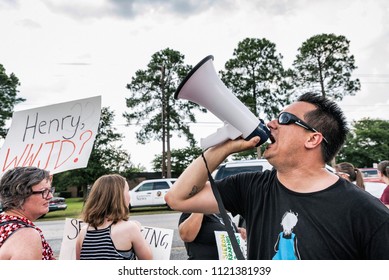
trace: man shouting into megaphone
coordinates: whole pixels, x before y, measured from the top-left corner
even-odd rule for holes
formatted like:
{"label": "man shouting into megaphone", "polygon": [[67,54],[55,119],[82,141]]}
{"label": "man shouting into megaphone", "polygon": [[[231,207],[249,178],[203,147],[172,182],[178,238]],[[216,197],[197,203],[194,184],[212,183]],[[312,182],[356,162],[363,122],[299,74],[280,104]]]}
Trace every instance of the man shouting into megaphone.
{"label": "man shouting into megaphone", "polygon": [[[336,103],[318,95],[307,93],[300,96],[297,101],[286,107],[277,118],[268,123],[271,143],[266,148],[264,156],[275,169],[262,172],[241,173],[215,182],[225,208],[234,215],[239,214],[246,220],[247,238],[247,259],[304,259],[324,260],[337,259],[343,260],[366,259],[389,259],[389,243],[387,239],[389,235],[389,209],[371,195],[326,169],[325,164],[333,159],[344,143],[348,132],[345,116]],[[189,165],[166,195],[165,200],[171,208],[182,212],[219,213],[218,205],[208,181],[206,164],[201,156]],[[210,172],[214,171],[229,155],[256,147],[261,140],[258,135],[247,140],[241,138],[225,141],[209,148],[203,154]]]}

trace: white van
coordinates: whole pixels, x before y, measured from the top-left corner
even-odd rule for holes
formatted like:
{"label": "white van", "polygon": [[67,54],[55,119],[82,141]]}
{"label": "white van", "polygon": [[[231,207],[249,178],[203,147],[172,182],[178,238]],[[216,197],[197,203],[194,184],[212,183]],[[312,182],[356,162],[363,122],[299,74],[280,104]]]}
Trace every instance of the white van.
{"label": "white van", "polygon": [[177,179],[175,178],[167,178],[165,179],[160,179],[144,180],[130,191],[130,203],[129,208],[138,207],[161,206],[167,206],[166,202],[164,198],[165,195],[170,188]]}
{"label": "white van", "polygon": [[236,174],[244,172],[255,172],[259,171],[262,172],[266,170],[270,170],[274,167],[265,159],[253,159],[251,160],[246,160],[232,161],[221,164],[218,168],[213,174],[214,179],[217,180]]}

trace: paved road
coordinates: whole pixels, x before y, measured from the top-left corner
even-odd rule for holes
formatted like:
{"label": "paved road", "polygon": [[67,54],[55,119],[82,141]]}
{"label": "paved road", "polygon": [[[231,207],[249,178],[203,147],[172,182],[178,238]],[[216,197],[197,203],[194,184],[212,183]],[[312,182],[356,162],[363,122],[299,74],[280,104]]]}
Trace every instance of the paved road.
{"label": "paved road", "polygon": [[[166,214],[162,214],[144,215],[132,216],[131,219],[139,221],[142,225],[146,226],[170,229],[174,230],[173,240],[170,259],[173,260],[183,260],[187,259],[185,248],[183,243],[179,236],[177,228],[180,213],[170,213]],[[48,221],[44,222],[36,221],[35,223],[43,232],[45,237],[51,246],[54,252],[54,254],[58,259],[61,246],[63,235],[65,221]]]}

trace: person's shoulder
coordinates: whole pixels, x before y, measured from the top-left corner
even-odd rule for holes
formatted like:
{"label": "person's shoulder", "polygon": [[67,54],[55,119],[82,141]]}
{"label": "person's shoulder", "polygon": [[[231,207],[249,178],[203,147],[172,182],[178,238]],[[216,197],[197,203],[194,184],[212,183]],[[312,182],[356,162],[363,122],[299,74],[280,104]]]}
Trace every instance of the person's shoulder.
{"label": "person's shoulder", "polygon": [[339,180],[338,184],[342,184],[340,189],[344,191],[343,192],[342,196],[348,198],[346,199],[350,202],[354,201],[355,205],[355,209],[360,209],[364,213],[372,211],[381,211],[389,213],[389,211],[378,198],[373,195],[367,191],[362,189],[350,182],[346,180]]}
{"label": "person's shoulder", "polygon": [[120,229],[125,231],[126,230],[132,231],[134,230],[138,231],[141,230],[141,223],[135,220],[126,220],[128,221],[123,220],[121,221],[119,221],[116,225],[116,227]]}
{"label": "person's shoulder", "polygon": [[17,230],[10,236],[6,240],[1,247],[7,259],[23,260],[32,259],[37,259],[37,260],[42,258],[42,240],[39,232],[35,228],[31,227],[24,227]]}
{"label": "person's shoulder", "polygon": [[371,196],[368,192],[359,187],[353,183],[345,179],[341,178],[339,178],[339,179],[332,187],[337,189],[337,190],[345,195],[349,198],[361,199],[365,199],[366,197]]}
{"label": "person's shoulder", "polygon": [[232,180],[265,180],[274,179],[276,174],[276,170],[274,169],[271,170],[257,171],[243,172],[232,175],[226,178],[230,178]]}
{"label": "person's shoulder", "polygon": [[239,178],[246,184],[250,182],[251,187],[258,188],[256,187],[260,185],[263,186],[267,186],[272,185],[277,182],[276,169],[271,169],[273,170],[265,170],[261,172],[253,172],[241,173]]}
{"label": "person's shoulder", "polygon": [[370,193],[363,189],[359,187],[354,183],[341,178],[340,178],[338,182],[337,183],[341,185],[341,187],[348,191],[352,194],[354,194],[357,196],[372,196]]}
{"label": "person's shoulder", "polygon": [[17,242],[41,242],[41,236],[37,229],[36,229],[33,227],[21,227],[12,234],[9,238],[11,241],[11,239]]}

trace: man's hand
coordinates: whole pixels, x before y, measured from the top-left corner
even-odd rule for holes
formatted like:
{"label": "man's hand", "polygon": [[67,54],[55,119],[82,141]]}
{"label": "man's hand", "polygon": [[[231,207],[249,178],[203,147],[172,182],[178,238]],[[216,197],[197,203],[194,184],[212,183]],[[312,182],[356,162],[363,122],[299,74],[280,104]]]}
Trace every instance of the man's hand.
{"label": "man's hand", "polygon": [[247,237],[246,230],[245,228],[238,227],[238,231],[240,234],[242,238],[242,239],[246,241]]}

